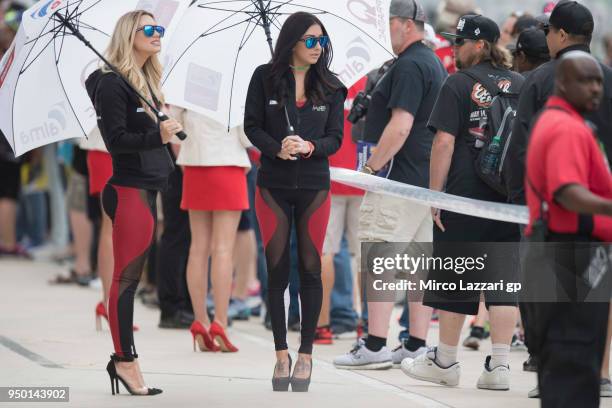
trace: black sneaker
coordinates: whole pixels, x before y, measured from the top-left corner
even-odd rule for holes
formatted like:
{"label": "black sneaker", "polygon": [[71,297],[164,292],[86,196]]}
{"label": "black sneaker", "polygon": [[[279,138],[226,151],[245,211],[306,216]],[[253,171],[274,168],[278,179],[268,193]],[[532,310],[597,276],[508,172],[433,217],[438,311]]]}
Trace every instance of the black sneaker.
{"label": "black sneaker", "polygon": [[462,343],[464,347],[469,348],[473,350],[478,350],[480,346],[481,341],[485,339],[485,332],[484,328],[475,326],[471,328],[469,336]]}
{"label": "black sneaker", "polygon": [[167,317],[161,317],[158,326],[159,328],[170,329],[188,329],[193,321],[194,317],[192,313],[185,311],[177,311],[174,315]]}
{"label": "black sneaker", "polygon": [[538,368],[538,358],[530,355],[528,359],[523,363],[523,371],[530,372],[537,372]]}

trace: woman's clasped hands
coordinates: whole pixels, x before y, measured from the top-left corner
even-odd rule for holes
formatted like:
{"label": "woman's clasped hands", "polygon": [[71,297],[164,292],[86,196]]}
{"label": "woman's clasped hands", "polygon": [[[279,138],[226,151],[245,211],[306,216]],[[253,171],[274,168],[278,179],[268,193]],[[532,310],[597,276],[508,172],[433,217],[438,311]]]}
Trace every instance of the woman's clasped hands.
{"label": "woman's clasped hands", "polygon": [[286,137],[282,142],[282,146],[281,150],[276,156],[284,160],[297,160],[296,155],[301,154],[306,155],[310,153],[311,149],[311,144],[303,140],[300,136],[295,135],[291,135]]}

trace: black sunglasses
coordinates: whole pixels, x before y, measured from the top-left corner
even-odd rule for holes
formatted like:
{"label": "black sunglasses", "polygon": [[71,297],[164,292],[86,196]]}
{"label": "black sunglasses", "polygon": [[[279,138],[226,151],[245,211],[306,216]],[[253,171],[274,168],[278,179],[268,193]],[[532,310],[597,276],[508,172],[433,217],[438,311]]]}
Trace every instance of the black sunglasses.
{"label": "black sunglasses", "polygon": [[466,43],[467,41],[471,41],[472,40],[461,37],[456,37],[453,42],[454,46],[460,47]]}
{"label": "black sunglasses", "polygon": [[323,36],[317,37],[311,37],[305,38],[298,40],[304,42],[307,49],[311,49],[315,47],[316,47],[317,43],[319,43],[323,49],[324,48],[329,44],[329,37],[324,35]]}
{"label": "black sunglasses", "polygon": [[164,37],[165,32],[165,28],[163,26],[155,25],[144,25],[136,30],[137,32],[139,31],[143,31],[143,34],[147,37],[153,37],[154,33],[156,32],[159,34],[160,38]]}

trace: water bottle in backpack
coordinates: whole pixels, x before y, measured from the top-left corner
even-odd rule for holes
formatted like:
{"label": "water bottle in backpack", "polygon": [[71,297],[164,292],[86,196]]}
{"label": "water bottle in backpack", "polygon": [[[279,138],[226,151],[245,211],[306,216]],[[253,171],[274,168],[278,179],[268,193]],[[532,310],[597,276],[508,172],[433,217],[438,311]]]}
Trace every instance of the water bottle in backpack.
{"label": "water bottle in backpack", "polygon": [[502,150],[501,139],[501,135],[496,135],[491,141],[489,145],[485,148],[486,152],[482,158],[480,163],[481,171],[484,175],[494,174],[497,170],[498,164]]}

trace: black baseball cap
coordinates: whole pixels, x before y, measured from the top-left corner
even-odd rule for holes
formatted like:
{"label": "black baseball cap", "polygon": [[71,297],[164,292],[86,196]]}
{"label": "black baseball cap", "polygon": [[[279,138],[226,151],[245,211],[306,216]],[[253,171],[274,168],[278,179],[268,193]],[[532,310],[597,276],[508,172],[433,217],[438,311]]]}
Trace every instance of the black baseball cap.
{"label": "black baseball cap", "polygon": [[524,31],[530,28],[537,27],[539,26],[539,21],[534,17],[530,15],[524,15],[519,17],[516,22],[514,26],[513,34],[518,35]]}
{"label": "black baseball cap", "polygon": [[448,38],[453,39],[458,38],[474,40],[485,40],[491,43],[496,43],[500,37],[500,31],[498,25],[492,20],[481,15],[465,15],[459,18],[455,34],[444,32],[440,34]]}
{"label": "black baseball cap", "polygon": [[546,40],[546,36],[543,30],[535,28],[531,28],[522,32],[519,36],[516,44],[515,51],[520,51],[531,57],[546,59],[550,58],[550,55]]}
{"label": "black baseball cap", "polygon": [[549,19],[549,25],[558,29],[562,29],[569,34],[591,36],[594,29],[594,21],[593,16],[589,9],[583,5],[575,1],[566,1],[558,4],[553,10]]}
{"label": "black baseball cap", "polygon": [[549,20],[550,14],[545,13],[537,16],[536,15],[536,19],[538,22],[538,26],[541,30],[544,27],[549,25]]}

